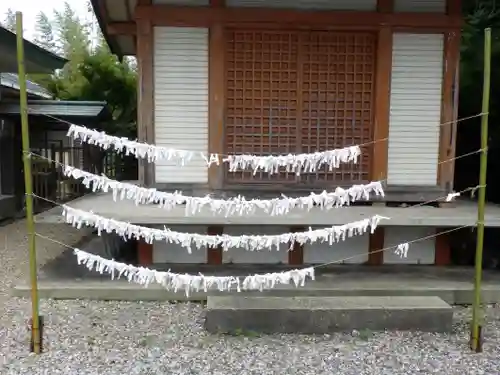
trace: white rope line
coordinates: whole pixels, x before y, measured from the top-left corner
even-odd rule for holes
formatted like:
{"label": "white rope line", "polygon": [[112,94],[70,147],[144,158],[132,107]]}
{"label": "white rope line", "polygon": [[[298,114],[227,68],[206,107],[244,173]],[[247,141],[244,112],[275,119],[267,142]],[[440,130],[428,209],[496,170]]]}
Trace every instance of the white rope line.
{"label": "white rope line", "polygon": [[[141,238],[150,243],[156,240],[163,240],[181,245],[190,251],[193,246],[198,248],[219,247],[226,251],[230,248],[241,247],[251,251],[274,247],[278,249],[283,244],[288,244],[291,251],[295,242],[300,244],[322,242],[334,243],[352,236],[362,234],[369,230],[373,233],[380,220],[389,219],[378,215],[357,222],[322,229],[268,236],[230,236],[226,235],[214,236],[204,234],[175,232],[165,228],[163,230],[138,226],[100,216],[93,213],[75,209],[66,205],[61,205],[67,223],[79,228],[85,225],[92,226],[97,229],[99,235],[103,232],[115,232],[125,238]],[[297,174],[304,173],[314,173],[320,166],[328,166],[329,171],[339,167],[341,163],[356,162],[361,154],[361,146],[383,141],[388,139],[376,140],[362,145],[346,147],[341,149],[307,154],[263,156],[251,155],[225,155],[215,154],[207,155],[201,152],[194,152],[160,147],[113,136],[64,121],[70,125],[69,136],[105,149],[114,149],[146,159],[150,162],[161,160],[175,161],[182,166],[196,155],[204,160],[208,166],[228,163],[230,172],[248,169],[253,169],[254,174],[261,170],[270,174],[277,173],[283,167],[289,172]],[[163,272],[125,264],[103,258],[74,248],[79,263],[103,273],[110,273],[112,277],[125,275],[129,280],[146,286],[155,281],[172,291],[185,290],[187,295],[193,290],[197,291],[215,288],[221,291],[238,290],[262,290],[272,288],[279,284],[292,284],[303,287],[307,278],[314,280],[315,269],[361,256],[366,256],[366,252],[312,267],[276,273],[256,274],[242,278],[235,276],[214,276],[178,274],[169,271]],[[76,169],[62,165],[67,176],[85,179],[84,183],[109,189],[109,181],[113,182],[115,187],[120,187],[119,182],[78,170],[80,177],[74,175]],[[469,225],[370,252],[373,253],[396,249],[395,254],[406,258],[410,244],[469,226]],[[478,186],[409,207],[413,208],[441,200],[451,201],[465,191],[475,191]],[[454,124],[460,121],[485,115],[481,113],[470,117],[452,121],[440,125]],[[484,151],[481,150],[440,162],[439,164]],[[131,186],[121,192],[124,196],[131,195]],[[31,194],[35,197],[59,205],[59,203]],[[43,238],[51,239],[35,233]]]}
{"label": "white rope line", "polygon": [[[357,162],[361,153],[361,147],[387,140],[387,138],[372,141],[358,145],[349,146],[343,148],[311,153],[272,155],[265,156],[244,154],[234,155],[224,155],[215,153],[207,154],[201,151],[184,150],[159,146],[131,140],[127,138],[109,135],[104,132],[91,129],[64,121],[71,125],[67,135],[74,139],[98,146],[104,149],[115,149],[126,154],[133,154],[136,158],[147,159],[149,163],[161,160],[173,162],[182,167],[197,157],[204,161],[207,167],[224,163],[228,164],[230,172],[252,169],[254,175],[258,172],[265,172],[269,174],[276,174],[283,168],[288,172],[298,175],[302,173],[314,173],[323,166],[328,166],[329,171],[338,168],[344,163]],[[485,115],[483,113],[476,115],[440,124],[442,126]]]}
{"label": "white rope line", "polygon": [[[222,214],[226,217],[237,215],[249,215],[254,214],[259,210],[272,216],[285,215],[296,208],[310,210],[315,207],[325,210],[345,206],[360,200],[370,200],[370,193],[384,198],[385,194],[382,185],[386,180],[377,181],[366,184],[355,185],[347,189],[338,187],[332,192],[311,193],[307,196],[295,197],[288,197],[282,194],[281,198],[265,199],[247,199],[241,195],[227,199],[216,199],[208,195],[201,197],[187,196],[178,191],[171,193],[159,191],[153,188],[147,188],[107,178],[105,175],[99,176],[59,162],[35,153],[28,154],[44,159],[62,168],[64,175],[81,181],[84,186],[94,192],[98,190],[106,193],[111,192],[114,201],[127,199],[133,201],[136,205],[143,204],[156,204],[161,208],[171,210],[180,205],[185,206],[185,215],[189,216],[200,213],[206,206],[212,214]],[[470,153],[442,161],[439,164],[481,152],[481,149]]]}
{"label": "white rope line", "polygon": [[283,194],[279,198],[265,199],[248,199],[240,195],[226,199],[212,198],[210,194],[200,197],[184,195],[179,190],[172,193],[159,191],[153,188],[141,187],[137,185],[110,179],[104,175],[101,176],[84,171],[80,169],[57,162],[32,152],[33,156],[40,157],[61,167],[64,175],[80,181],[85,187],[93,192],[100,191],[105,193],[112,192],[113,201],[126,200],[133,201],[136,205],[143,204],[155,204],[166,210],[172,210],[178,206],[184,206],[185,216],[191,216],[201,212],[206,207],[213,214],[222,214],[226,217],[237,215],[241,216],[254,214],[258,211],[262,211],[267,214],[273,216],[285,215],[296,208],[307,210],[317,207],[326,210],[343,206],[362,200],[369,200],[371,195],[385,197],[381,181],[376,181],[365,184],[355,185],[347,189],[338,187],[332,192],[324,191],[318,194],[311,192],[308,196],[290,197]]}
{"label": "white rope line", "polygon": [[[168,290],[177,291],[184,290],[188,297],[192,290],[198,292],[202,290],[206,292],[211,289],[217,289],[221,291],[264,290],[273,288],[277,285],[294,285],[298,287],[304,286],[307,279],[315,281],[315,269],[342,262],[362,256],[366,256],[366,252],[330,262],[305,268],[280,272],[252,275],[241,278],[237,276],[208,276],[201,273],[193,275],[159,271],[143,267],[138,267],[103,258],[78,249],[35,232],[38,237],[54,242],[72,250],[77,257],[78,263],[84,265],[90,270],[96,270],[102,274],[107,273],[111,275],[111,279],[119,278],[123,275],[130,282],[134,282],[147,287],[150,283],[155,282],[161,285]],[[406,255],[409,245],[419,241],[427,240],[471,226],[470,224],[409,241],[405,243],[369,252],[371,254],[383,252],[394,249],[396,254],[402,257]]]}
{"label": "white rope line", "polygon": [[188,297],[192,291],[198,292],[202,290],[206,292],[211,289],[216,289],[220,291],[260,290],[271,289],[280,284],[287,285],[304,286],[307,279],[315,280],[315,273],[313,267],[285,271],[276,273],[256,274],[244,277],[234,276],[211,276],[200,273],[196,275],[180,274],[168,271],[164,272],[122,263],[100,257],[62,243],[51,238],[35,233],[39,237],[59,244],[73,250],[77,258],[78,264],[85,265],[88,269],[110,274],[112,279],[123,277],[127,278],[129,282],[137,283],[146,287],[153,282],[160,283],[165,289],[175,291],[184,290]]}
{"label": "white rope line", "polygon": [[[93,226],[101,232],[115,232],[126,238],[144,238],[146,242],[151,243],[156,240],[165,240],[182,245],[189,251],[192,245],[199,249],[207,247],[216,248],[220,246],[226,251],[233,247],[245,248],[251,251],[274,247],[279,250],[280,244],[289,244],[291,250],[294,242],[303,244],[309,241],[314,242],[320,240],[327,241],[331,244],[351,236],[365,233],[369,229],[373,233],[380,221],[388,218],[378,215],[348,224],[316,230],[310,229],[304,232],[293,232],[276,235],[252,236],[243,235],[239,236],[219,235],[203,235],[195,233],[177,232],[171,231],[166,228],[162,230],[134,225],[129,223],[103,217],[90,212],[78,210],[68,206],[59,204],[49,199],[32,194],[33,197],[46,201],[63,208],[63,215],[67,223],[79,228],[85,225]],[[473,192],[482,186],[478,185],[453,193],[409,207],[408,210],[435,202],[444,201],[449,201],[462,194],[469,191]]]}
{"label": "white rope line", "polygon": [[[489,112],[481,112],[476,114],[441,123],[436,126],[440,127],[457,124],[457,123],[484,116],[489,114]],[[66,120],[47,114],[32,108],[29,108],[29,111],[52,119],[71,126],[75,124]],[[372,145],[379,142],[383,142],[388,140],[388,137],[386,137],[356,145],[359,147],[364,147]],[[228,154],[220,153],[216,155],[224,157],[232,156],[235,154]]]}
{"label": "white rope line", "polygon": [[[314,230],[310,227],[307,231],[299,232],[291,232],[272,235],[246,235],[234,236],[226,234],[218,235],[213,235],[172,231],[166,227],[159,229],[136,225],[126,222],[104,217],[93,213],[58,204],[63,210],[64,221],[78,229],[87,226],[93,227],[98,230],[99,236],[102,232],[115,233],[126,239],[144,239],[148,244],[157,241],[164,241],[182,246],[191,254],[193,248],[199,249],[221,247],[225,252],[232,248],[242,248],[248,251],[258,251],[266,249],[273,249],[280,250],[282,244],[289,245],[291,249],[295,243],[303,244],[307,243],[326,242],[331,245],[351,237],[361,235],[369,231],[373,233],[378,224],[383,220],[389,220],[389,218],[377,215],[342,225],[338,225]],[[54,204],[58,203],[34,194],[32,196]]]}
{"label": "white rope line", "polygon": [[[207,291],[211,289],[216,289],[220,291],[264,290],[273,288],[278,284],[287,285],[304,286],[307,279],[315,281],[315,269],[337,263],[341,263],[362,256],[366,256],[366,252],[314,266],[286,271],[262,274],[255,274],[244,277],[234,276],[207,276],[201,273],[193,275],[159,271],[143,267],[138,267],[118,262],[108,259],[74,248],[78,263],[84,265],[90,270],[94,269],[102,274],[106,273],[110,274],[112,279],[116,277],[124,276],[131,282],[146,286],[153,282],[160,284],[166,289],[176,292],[183,289],[188,296],[192,291]],[[369,254],[388,251],[395,248],[395,254],[401,257],[407,257],[409,245],[416,242],[433,238],[439,235],[452,232],[471,225],[461,227],[438,233],[396,245],[369,252]],[[445,200],[450,200],[464,192],[477,190],[480,186],[468,188],[456,193],[448,194]],[[443,199],[442,197],[437,199],[425,202],[415,206],[409,207],[409,209]],[[51,240],[47,237],[34,233],[38,236]],[[111,220],[105,219],[109,225]],[[62,244],[70,249],[70,245]],[[77,221],[79,225],[84,223]]]}

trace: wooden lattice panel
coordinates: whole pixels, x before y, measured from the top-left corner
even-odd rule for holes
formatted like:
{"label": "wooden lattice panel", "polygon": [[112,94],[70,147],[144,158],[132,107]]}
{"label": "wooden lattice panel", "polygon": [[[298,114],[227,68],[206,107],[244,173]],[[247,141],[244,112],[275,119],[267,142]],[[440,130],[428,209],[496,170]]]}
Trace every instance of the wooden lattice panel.
{"label": "wooden lattice panel", "polygon": [[[317,151],[368,142],[371,137],[373,81],[374,77],[375,37],[370,34],[359,33],[290,31],[228,30],[226,37],[226,109],[225,142],[227,153],[279,154]],[[365,152],[362,163],[357,166],[347,165],[333,172],[324,171],[299,177],[285,172],[271,176],[261,172],[255,176],[250,172],[226,173],[226,181],[233,183],[260,183],[273,182],[314,185],[329,185],[369,180],[369,152]]]}
{"label": "wooden lattice panel", "polygon": [[[372,138],[373,100],[375,67],[375,36],[369,33],[311,32],[303,35],[301,51],[303,53],[301,69],[301,97],[303,106],[301,124],[301,152],[312,152],[368,143]],[[330,185],[328,181],[343,182],[369,181],[371,148],[365,146],[359,164],[344,164],[330,173],[326,168],[314,174],[305,174],[301,176],[302,181],[309,183]]]}
{"label": "wooden lattice panel", "polygon": [[[294,33],[275,31],[229,31],[227,37],[227,49],[226,54],[227,78],[226,87],[227,91],[226,122],[225,132],[227,153],[250,153],[262,155],[297,152],[297,142],[298,127],[296,121],[298,104],[297,91],[298,34]],[[292,174],[283,173],[279,175],[269,176],[263,172],[254,176],[252,172],[226,173],[227,181],[242,182],[295,181],[296,177]]]}

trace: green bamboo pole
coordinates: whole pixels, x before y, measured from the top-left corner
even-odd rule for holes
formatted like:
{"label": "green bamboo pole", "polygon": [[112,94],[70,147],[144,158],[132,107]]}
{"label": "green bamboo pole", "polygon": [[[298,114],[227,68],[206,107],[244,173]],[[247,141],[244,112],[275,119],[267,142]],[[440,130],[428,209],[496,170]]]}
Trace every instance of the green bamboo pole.
{"label": "green bamboo pole", "polygon": [[32,315],[32,337],[33,351],[38,355],[41,351],[41,342],[39,322],[39,305],[37,279],[37,269],[35,239],[35,232],[33,212],[32,181],[29,134],[28,111],[26,84],[26,77],[24,57],[24,48],[23,29],[22,12],[16,12],[16,28],[18,69],[20,92],[20,107],[24,171],[26,211],[27,230],[29,238],[29,262],[31,289]]}
{"label": "green bamboo pole", "polygon": [[480,320],[481,296],[482,263],[483,257],[484,229],[485,201],[487,170],[487,156],[488,134],[488,118],[490,93],[491,65],[491,28],[485,29],[484,54],[484,65],[483,88],[481,130],[481,149],[479,182],[478,205],[477,232],[475,263],[474,303],[473,304],[471,341],[471,349],[477,352],[480,347]]}

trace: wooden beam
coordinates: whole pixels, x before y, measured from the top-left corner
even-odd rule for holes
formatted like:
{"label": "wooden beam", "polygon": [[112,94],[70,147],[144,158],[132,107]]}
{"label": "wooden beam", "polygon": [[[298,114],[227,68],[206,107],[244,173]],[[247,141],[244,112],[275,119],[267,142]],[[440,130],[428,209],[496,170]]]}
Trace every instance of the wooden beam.
{"label": "wooden beam", "polygon": [[137,243],[137,260],[139,265],[141,266],[145,266],[152,265],[153,263],[153,244],[149,244],[145,242],[142,240],[138,240]]}
{"label": "wooden beam", "polygon": [[382,265],[384,262],[384,252],[379,250],[384,249],[385,243],[385,232],[384,227],[377,227],[372,235],[370,233],[369,242],[369,247],[368,252],[369,250],[368,265]]}
{"label": "wooden beam", "polygon": [[377,28],[382,25],[401,27],[453,29],[461,27],[462,22],[460,17],[443,14],[425,13],[402,13],[360,12],[338,11],[307,11],[264,8],[198,7],[163,5],[155,5],[151,6],[136,6],[136,18],[150,19],[154,26],[180,26],[209,27],[215,24],[236,25],[246,28],[249,24],[253,26],[267,27],[271,25],[304,26],[330,28],[338,28],[348,27],[360,30],[364,29]]}
{"label": "wooden beam", "polygon": [[[153,48],[153,30],[152,23],[146,18],[144,19],[140,18],[136,20],[137,32],[137,51],[136,55],[138,70],[138,99],[137,118],[138,140],[152,144],[155,144],[154,125],[154,95]],[[154,170],[154,163],[149,163],[144,159],[139,159],[139,181],[142,186],[151,186],[155,181]]]}
{"label": "wooden beam", "polygon": [[378,31],[376,76],[375,83],[374,114],[374,122],[373,139],[375,142],[372,147],[373,156],[372,159],[371,180],[384,180],[387,178],[388,158],[388,146],[390,111],[390,92],[392,65],[392,56],[393,34],[392,29],[388,26],[384,26]]}
{"label": "wooden beam", "polygon": [[455,99],[457,87],[456,88],[457,79],[460,49],[460,34],[458,30],[456,31],[449,31],[444,34],[443,71],[442,90],[441,113],[440,139],[439,144],[439,161],[437,183],[448,192],[452,190],[453,186],[454,172],[454,161],[452,160],[455,155],[456,131],[456,123],[454,123],[456,110],[455,105]]}
{"label": "wooden beam", "polygon": [[110,35],[136,35],[137,33],[137,27],[135,23],[136,22],[114,22],[110,23],[106,26],[107,32]]}
{"label": "wooden beam", "polygon": [[446,266],[450,265],[451,261],[451,256],[450,239],[448,234],[439,234],[442,230],[438,227],[436,230],[437,237],[435,239],[435,265],[440,266]]}
{"label": "wooden beam", "polygon": [[[455,157],[456,143],[456,129],[457,125],[455,121],[458,113],[458,85],[460,57],[460,29],[446,31],[444,37],[443,70],[441,116],[441,120],[439,150],[439,161],[437,183],[447,191],[452,191],[453,187],[455,161],[450,161]],[[447,0],[446,13],[451,16],[461,17],[461,0]]]}
{"label": "wooden beam", "polygon": [[448,15],[455,16],[461,16],[462,12],[462,1],[460,0],[447,0],[446,3],[446,12]]}
{"label": "wooden beam", "polygon": [[[222,24],[217,24],[210,27],[209,34],[209,130],[209,153],[223,154],[224,150],[224,117],[225,95],[225,74],[224,67],[225,45],[224,30]],[[222,189],[224,168],[213,164],[209,169],[208,174],[208,180],[210,188],[215,189]]]}
{"label": "wooden beam", "polygon": [[[213,248],[207,248],[207,254],[206,263],[210,265],[221,265],[223,262],[223,250],[221,245],[217,246],[219,247]],[[223,235],[223,226],[209,226],[207,229],[207,235]]]}
{"label": "wooden beam", "polygon": [[394,0],[378,0],[377,3],[377,11],[381,13],[392,13],[394,8]]}
{"label": "wooden beam", "polygon": [[[304,264],[304,246],[301,244],[297,242],[296,241],[293,245],[292,249],[288,252],[288,264],[291,265],[295,266],[299,266]],[[299,232],[304,231],[307,229],[304,227],[293,227],[289,229],[292,231],[290,232]]]}

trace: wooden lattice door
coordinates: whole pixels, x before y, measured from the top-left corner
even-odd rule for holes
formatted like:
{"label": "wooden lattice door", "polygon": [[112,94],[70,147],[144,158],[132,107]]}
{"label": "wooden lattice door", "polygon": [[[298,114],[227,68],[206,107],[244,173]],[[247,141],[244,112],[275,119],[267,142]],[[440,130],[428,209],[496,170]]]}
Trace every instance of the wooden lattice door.
{"label": "wooden lattice door", "polygon": [[[372,136],[372,109],[374,85],[375,55],[375,36],[370,33],[363,33],[319,31],[292,31],[228,30],[226,56],[226,107],[225,142],[227,153],[279,154],[320,151],[369,142]],[[284,172],[272,176],[262,173],[255,175],[251,172],[226,173],[226,182],[231,183],[277,183],[332,186],[339,184],[350,184],[369,180],[370,154],[369,149],[365,149],[360,164],[349,164],[331,172],[325,168],[319,172],[298,176]]]}

